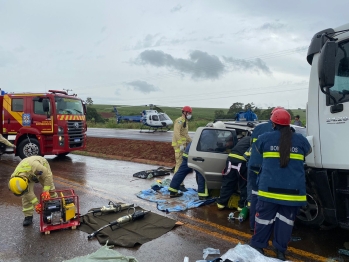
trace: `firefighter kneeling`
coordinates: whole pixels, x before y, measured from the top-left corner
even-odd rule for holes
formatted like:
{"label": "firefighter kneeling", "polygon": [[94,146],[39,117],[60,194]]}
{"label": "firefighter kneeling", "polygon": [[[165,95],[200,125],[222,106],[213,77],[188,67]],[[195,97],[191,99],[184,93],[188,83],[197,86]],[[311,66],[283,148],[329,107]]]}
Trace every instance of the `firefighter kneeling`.
{"label": "firefighter kneeling", "polygon": [[43,187],[42,199],[47,199],[57,197],[57,194],[54,192],[55,188],[53,181],[53,176],[49,165],[46,159],[40,156],[32,156],[22,160],[18,165],[12,175],[8,185],[10,190],[17,196],[22,196],[22,201],[23,211],[25,218],[23,222],[23,226],[28,226],[32,223],[34,208],[37,213],[41,213],[42,209],[41,205],[38,199],[34,193],[34,183],[40,183]]}

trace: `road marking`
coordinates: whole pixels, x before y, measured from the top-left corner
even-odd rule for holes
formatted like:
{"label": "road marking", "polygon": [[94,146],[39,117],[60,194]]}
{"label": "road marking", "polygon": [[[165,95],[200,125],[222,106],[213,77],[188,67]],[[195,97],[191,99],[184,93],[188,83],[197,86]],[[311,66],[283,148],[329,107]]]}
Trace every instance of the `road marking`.
{"label": "road marking", "polygon": [[[250,239],[251,235],[244,232],[240,231],[234,229],[219,225],[215,223],[197,218],[191,217],[181,213],[176,214],[176,215],[190,221],[195,222],[216,228],[219,230],[239,236],[246,239]],[[93,194],[102,198],[106,198],[104,194],[116,196],[115,194],[104,190],[91,188],[93,191],[83,188],[80,184],[76,185],[72,185],[73,182],[64,178],[59,177],[58,182],[64,184],[68,186],[72,186],[79,190],[89,194]],[[197,231],[202,232],[209,235],[237,244],[242,241],[236,238],[226,236],[222,234],[215,232],[210,231],[201,227],[195,226],[191,224],[186,223],[184,226],[194,229]],[[296,255],[317,261],[328,261],[328,259],[324,257],[302,250],[291,247],[288,247],[288,251]],[[152,203],[145,202],[145,200],[135,201],[147,206],[153,207]],[[265,249],[267,255],[271,256],[275,253],[271,250]],[[129,202],[124,199],[121,201]],[[107,199],[112,200],[111,197]],[[271,245],[271,241],[269,244]]]}

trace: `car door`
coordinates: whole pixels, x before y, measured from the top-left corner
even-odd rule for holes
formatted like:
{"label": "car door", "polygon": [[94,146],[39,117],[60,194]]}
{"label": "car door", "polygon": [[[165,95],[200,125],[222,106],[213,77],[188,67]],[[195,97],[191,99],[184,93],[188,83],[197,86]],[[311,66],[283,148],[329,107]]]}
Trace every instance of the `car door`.
{"label": "car door", "polygon": [[233,147],[236,142],[236,133],[234,129],[216,129],[208,127],[201,127],[196,130],[190,149],[188,156],[188,166],[201,173],[205,177],[207,185],[209,189],[218,189],[221,187],[222,173],[228,156],[229,150]]}

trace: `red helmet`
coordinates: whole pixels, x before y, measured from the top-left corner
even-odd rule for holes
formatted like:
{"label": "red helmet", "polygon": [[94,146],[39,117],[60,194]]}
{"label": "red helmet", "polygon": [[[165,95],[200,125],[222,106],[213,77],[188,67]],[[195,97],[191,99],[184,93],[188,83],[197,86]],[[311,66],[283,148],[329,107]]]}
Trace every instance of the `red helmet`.
{"label": "red helmet", "polygon": [[182,112],[187,112],[192,113],[192,108],[189,106],[185,106],[182,108]]}
{"label": "red helmet", "polygon": [[284,126],[290,125],[291,120],[291,116],[290,115],[285,109],[279,108],[279,109],[275,111],[272,115],[270,119],[273,123]]}
{"label": "red helmet", "polygon": [[279,106],[275,107],[271,112],[272,115],[275,111],[276,111],[280,109],[285,109],[283,107]]}

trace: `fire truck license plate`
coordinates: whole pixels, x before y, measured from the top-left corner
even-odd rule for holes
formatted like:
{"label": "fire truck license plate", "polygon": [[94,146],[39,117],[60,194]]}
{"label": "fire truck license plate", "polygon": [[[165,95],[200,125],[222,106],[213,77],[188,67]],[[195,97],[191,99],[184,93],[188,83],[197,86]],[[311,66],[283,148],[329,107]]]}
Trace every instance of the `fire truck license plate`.
{"label": "fire truck license plate", "polygon": [[78,138],[74,139],[74,142],[80,142],[80,140],[81,139]]}

